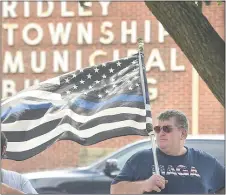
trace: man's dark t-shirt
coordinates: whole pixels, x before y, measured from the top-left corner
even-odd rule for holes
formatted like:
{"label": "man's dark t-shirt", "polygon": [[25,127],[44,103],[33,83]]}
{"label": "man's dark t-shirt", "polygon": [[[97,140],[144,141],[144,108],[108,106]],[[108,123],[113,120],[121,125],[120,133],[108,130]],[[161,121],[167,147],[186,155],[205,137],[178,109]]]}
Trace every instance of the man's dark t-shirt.
{"label": "man's dark t-shirt", "polygon": [[[168,194],[180,194],[184,193],[189,194],[197,193],[199,194],[210,193],[214,193],[225,186],[225,168],[214,158],[208,154],[191,148],[187,148],[187,152],[183,155],[179,156],[169,156],[157,149],[157,153],[160,173],[168,182],[165,188],[159,193]],[[128,160],[118,176],[115,177],[112,183],[113,185],[121,181],[138,181],[148,179],[151,175],[155,173],[154,162],[153,156],[152,149],[148,149],[142,151],[135,154]]]}

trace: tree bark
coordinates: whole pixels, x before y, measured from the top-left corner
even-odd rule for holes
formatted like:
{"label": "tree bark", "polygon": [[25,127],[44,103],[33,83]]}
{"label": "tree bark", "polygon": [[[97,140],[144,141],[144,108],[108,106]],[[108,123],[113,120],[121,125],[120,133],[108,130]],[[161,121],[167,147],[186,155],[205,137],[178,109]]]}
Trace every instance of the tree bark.
{"label": "tree bark", "polygon": [[182,1],[178,2],[166,1],[146,1],[145,4],[153,14],[162,24],[168,33],[169,33],[176,43],[181,49],[197,71],[198,73],[221,104],[225,107],[225,42],[218,34],[211,25],[194,2]]}

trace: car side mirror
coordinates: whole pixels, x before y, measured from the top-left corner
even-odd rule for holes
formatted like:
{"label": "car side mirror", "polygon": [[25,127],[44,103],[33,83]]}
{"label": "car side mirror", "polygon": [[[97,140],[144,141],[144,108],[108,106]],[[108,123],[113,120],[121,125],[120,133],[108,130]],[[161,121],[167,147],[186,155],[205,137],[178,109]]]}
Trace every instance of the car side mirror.
{"label": "car side mirror", "polygon": [[113,178],[119,174],[120,170],[118,167],[118,164],[116,159],[108,159],[105,164],[105,167],[103,171],[104,171],[105,175],[109,176],[109,177]]}

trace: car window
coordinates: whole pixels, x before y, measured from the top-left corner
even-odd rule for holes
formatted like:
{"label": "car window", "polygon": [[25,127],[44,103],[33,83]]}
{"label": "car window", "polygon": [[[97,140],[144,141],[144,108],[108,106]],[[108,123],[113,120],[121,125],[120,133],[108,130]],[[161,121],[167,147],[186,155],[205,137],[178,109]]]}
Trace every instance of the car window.
{"label": "car window", "polygon": [[146,143],[139,144],[135,147],[131,147],[130,150],[129,150],[125,153],[119,157],[118,158],[118,168],[121,170],[128,159],[134,154],[142,150],[151,148],[151,142],[144,142]]}
{"label": "car window", "polygon": [[225,144],[224,140],[187,140],[185,145],[192,148],[197,149],[198,149],[207,153],[211,155],[217,159],[222,165],[225,165],[225,159],[224,144]]}
{"label": "car window", "polygon": [[[225,157],[224,150],[224,140],[187,140],[185,145],[191,148],[198,149],[206,152],[214,157],[223,165],[225,164],[224,161]],[[127,160],[134,154],[137,152],[142,150],[145,149],[151,148],[151,142],[147,141],[146,142],[140,143],[127,149],[126,151],[121,153],[121,155],[117,156],[115,156],[118,161],[118,165],[119,169],[122,169]]]}
{"label": "car window", "polygon": [[[224,158],[225,160],[224,145],[224,140],[187,140],[185,144],[187,146],[191,148],[198,149],[206,152],[214,157],[223,165],[225,165]],[[126,148],[120,152],[113,155],[110,158],[119,160],[118,161],[118,168],[121,169],[122,169],[128,159],[135,153],[144,149],[148,149],[152,146],[150,141],[143,141],[145,142],[141,142]],[[98,169],[103,169],[105,165],[104,161],[103,163],[99,164]]]}
{"label": "car window", "polygon": [[151,148],[151,143],[149,142],[142,142],[134,145],[128,146],[130,147],[124,146],[126,147],[119,152],[116,151],[115,154],[111,155],[105,159],[105,160],[100,163],[98,163],[97,161],[96,166],[97,164],[96,169],[101,170],[103,170],[105,166],[105,163],[107,159],[117,159],[118,163],[118,168],[122,169],[127,160],[134,154],[139,151],[144,149]]}

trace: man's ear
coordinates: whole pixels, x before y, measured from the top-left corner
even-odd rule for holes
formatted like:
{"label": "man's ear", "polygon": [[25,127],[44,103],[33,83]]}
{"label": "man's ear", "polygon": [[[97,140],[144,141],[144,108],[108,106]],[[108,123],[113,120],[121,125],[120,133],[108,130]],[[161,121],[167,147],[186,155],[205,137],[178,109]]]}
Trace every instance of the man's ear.
{"label": "man's ear", "polygon": [[181,136],[181,140],[186,139],[188,135],[187,130],[183,129],[182,132]]}

